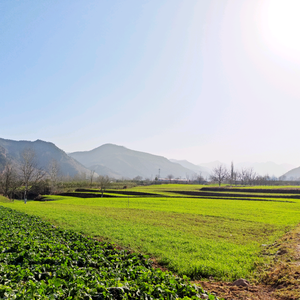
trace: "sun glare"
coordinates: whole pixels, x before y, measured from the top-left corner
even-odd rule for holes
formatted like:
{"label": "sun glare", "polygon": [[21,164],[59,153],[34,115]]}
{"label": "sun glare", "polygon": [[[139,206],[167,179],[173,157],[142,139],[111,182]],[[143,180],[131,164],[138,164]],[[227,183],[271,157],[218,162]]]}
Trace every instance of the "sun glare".
{"label": "sun glare", "polygon": [[300,49],[300,10],[300,0],[267,0],[262,2],[260,19],[261,23],[260,30],[264,40],[273,51],[278,52],[286,58],[300,61],[298,57]]}

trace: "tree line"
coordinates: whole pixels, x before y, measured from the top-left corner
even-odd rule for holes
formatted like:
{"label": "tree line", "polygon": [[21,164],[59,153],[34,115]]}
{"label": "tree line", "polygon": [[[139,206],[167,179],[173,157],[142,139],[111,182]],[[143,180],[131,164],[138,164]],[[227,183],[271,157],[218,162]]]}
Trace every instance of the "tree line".
{"label": "tree line", "polygon": [[[117,188],[131,187],[137,185],[150,185],[154,183],[162,183],[157,176],[154,181],[149,179],[144,179],[140,176],[136,176],[133,180],[124,179],[120,180],[115,180],[106,176],[97,175],[94,170],[90,170],[90,174],[78,174],[73,177],[67,176],[61,176],[59,163],[55,160],[51,161],[46,169],[39,167],[34,149],[24,149],[20,154],[20,160],[18,165],[8,162],[0,174],[0,193],[11,200],[16,199],[23,199],[26,204],[28,197],[32,198],[40,195],[51,194],[55,194],[66,191],[71,191],[75,188],[85,188],[90,187],[99,189],[103,193],[114,181],[114,186]],[[168,183],[190,183],[205,184],[209,182],[216,183],[220,186],[223,182],[232,185],[272,185],[280,182],[267,175],[263,176],[259,175],[251,168],[243,168],[239,170],[235,170],[233,162],[229,171],[224,165],[220,165],[214,168],[209,178],[205,179],[201,174],[196,174],[191,178],[186,173],[186,182],[176,180],[172,174],[169,174],[166,179]]]}
{"label": "tree line", "polygon": [[83,174],[72,177],[68,176],[61,176],[59,163],[55,160],[51,161],[46,169],[39,166],[35,152],[31,149],[24,149],[20,154],[20,159],[19,164],[8,162],[0,174],[0,193],[11,200],[17,199],[23,199],[25,204],[27,202],[28,196],[35,196],[46,194],[55,194],[62,190],[76,186],[75,188],[91,186],[99,188],[102,194],[109,185],[112,180],[107,176],[96,176],[95,171],[91,170],[89,175]]}
{"label": "tree line", "polygon": [[220,165],[214,168],[210,176],[210,181],[218,183],[219,187],[222,183],[226,183],[232,185],[266,185],[273,184],[276,180],[268,175],[261,176],[254,171],[253,168],[243,168],[239,170],[235,170],[233,162],[229,171],[224,165]]}

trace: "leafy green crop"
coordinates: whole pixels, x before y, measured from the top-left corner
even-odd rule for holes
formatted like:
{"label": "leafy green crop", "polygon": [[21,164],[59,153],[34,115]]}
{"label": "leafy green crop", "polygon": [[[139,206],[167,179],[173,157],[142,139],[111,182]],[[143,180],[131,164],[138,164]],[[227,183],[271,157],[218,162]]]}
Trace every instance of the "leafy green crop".
{"label": "leafy green crop", "polygon": [[[64,230],[57,228],[35,216],[31,216],[8,208],[0,207],[0,299],[171,299],[199,299],[204,291],[199,287],[190,284],[187,277],[179,278],[169,273],[151,267],[151,261],[145,256],[114,248],[112,244],[97,241],[69,230]],[[209,299],[216,299],[212,294]]]}

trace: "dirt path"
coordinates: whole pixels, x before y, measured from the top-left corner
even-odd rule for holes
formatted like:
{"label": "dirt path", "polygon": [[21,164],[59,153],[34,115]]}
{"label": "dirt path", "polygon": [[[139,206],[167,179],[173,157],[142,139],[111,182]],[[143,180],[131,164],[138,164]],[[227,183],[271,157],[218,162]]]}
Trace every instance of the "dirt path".
{"label": "dirt path", "polygon": [[231,300],[241,299],[246,300],[276,300],[279,299],[273,296],[274,288],[262,285],[250,285],[245,287],[239,286],[233,286],[232,283],[215,282],[209,281],[201,282],[200,281],[200,285],[206,290],[214,293],[220,298]]}

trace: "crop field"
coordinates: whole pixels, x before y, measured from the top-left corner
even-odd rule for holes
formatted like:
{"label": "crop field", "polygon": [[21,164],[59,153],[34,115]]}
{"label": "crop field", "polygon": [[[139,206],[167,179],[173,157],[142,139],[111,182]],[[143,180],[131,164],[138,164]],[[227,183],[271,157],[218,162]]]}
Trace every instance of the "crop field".
{"label": "crop field", "polygon": [[[34,215],[65,229],[70,229],[101,240],[115,243],[123,248],[148,255],[153,258],[161,265],[181,276],[186,275],[193,279],[198,279],[212,277],[222,280],[233,280],[241,277],[246,278],[251,277],[257,266],[268,263],[270,258],[261,254],[265,246],[271,244],[299,223],[300,217],[300,199],[291,199],[292,194],[270,193],[259,193],[245,189],[245,198],[235,196],[224,196],[223,192],[214,192],[215,196],[211,197],[198,195],[201,191],[202,185],[176,185],[166,184],[153,186],[139,187],[123,190],[108,190],[107,194],[116,196],[110,197],[87,198],[64,196],[47,196],[45,202],[29,201],[26,205],[19,200],[12,203],[1,203],[1,205]],[[178,192],[196,192],[196,195],[183,195]],[[97,195],[97,191],[89,191],[88,193]],[[230,192],[234,192],[234,187]]]}
{"label": "crop field", "polygon": [[217,297],[206,293],[199,287],[191,285],[186,278],[181,279],[167,272],[152,268],[151,262],[147,257],[124,250],[118,250],[112,244],[105,242],[100,242],[72,231],[58,228],[44,221],[37,217],[28,215],[8,208],[0,207],[0,299],[62,299],[178,299],[200,299],[204,294],[212,300]]}

